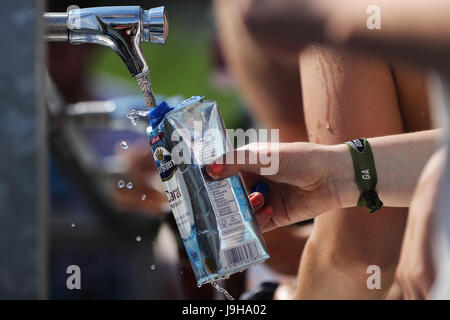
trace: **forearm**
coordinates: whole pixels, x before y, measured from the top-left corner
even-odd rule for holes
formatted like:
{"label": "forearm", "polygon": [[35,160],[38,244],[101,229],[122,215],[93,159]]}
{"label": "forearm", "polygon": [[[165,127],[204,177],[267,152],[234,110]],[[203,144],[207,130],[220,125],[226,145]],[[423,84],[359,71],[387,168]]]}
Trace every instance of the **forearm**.
{"label": "forearm", "polygon": [[[448,60],[450,53],[450,2],[446,0],[414,1],[404,0],[343,0],[339,1],[331,0],[301,0],[279,1],[255,1],[246,14],[246,22],[250,32],[263,43],[270,47],[280,48],[289,52],[297,52],[310,42],[329,44],[340,47],[359,50],[372,54],[380,54],[386,57],[417,63],[423,66],[436,68],[442,71],[450,72],[450,64]],[[367,13],[367,8],[373,4],[380,8],[381,29],[368,29],[367,20],[371,17],[371,12]]]}
{"label": "forearm", "polygon": [[[332,0],[320,0],[315,2],[319,4],[325,18],[324,41],[330,44],[368,52],[415,63],[428,67],[438,68],[442,71],[450,72],[450,64],[448,60],[450,53],[450,2],[446,0],[419,1],[399,0],[394,1],[388,0],[345,0],[337,2]],[[368,29],[367,21],[371,15],[371,11],[365,12],[370,5],[376,5],[380,10],[381,29]]]}
{"label": "forearm", "polygon": [[[414,189],[423,168],[430,157],[435,150],[441,133],[440,129],[431,130],[412,133],[381,137],[368,139],[373,153],[378,179],[378,181],[376,189],[380,198],[383,202],[385,206],[398,207],[405,207],[409,206]],[[328,147],[333,155],[330,159],[333,162],[329,180],[330,188],[337,197],[339,205],[343,208],[354,207],[357,202],[361,192],[360,192],[356,183],[352,159],[348,146],[343,144]]]}

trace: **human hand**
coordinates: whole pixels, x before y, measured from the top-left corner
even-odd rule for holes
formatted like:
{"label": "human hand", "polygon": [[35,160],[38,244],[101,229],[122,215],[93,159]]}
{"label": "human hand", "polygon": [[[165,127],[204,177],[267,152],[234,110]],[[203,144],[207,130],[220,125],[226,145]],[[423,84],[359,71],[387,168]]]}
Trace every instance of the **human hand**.
{"label": "human hand", "polygon": [[433,218],[440,179],[445,161],[445,154],[444,150],[440,150],[431,157],[423,171],[416,188],[411,204],[399,262],[396,270],[395,281],[387,297],[389,299],[426,299],[435,277],[435,272],[433,264],[431,242],[431,238],[433,230]]}
{"label": "human hand", "polygon": [[[354,177],[350,154],[344,145],[332,146],[326,146],[309,143],[283,143],[279,144],[263,143],[256,143],[247,145],[231,152],[207,166],[207,173],[215,179],[230,177],[241,171],[245,173],[243,177],[247,186],[251,186],[258,181],[263,180],[268,184],[269,192],[266,200],[261,194],[254,193],[249,196],[256,212],[256,217],[263,232],[312,218],[329,210],[341,207],[343,203],[337,190],[341,180],[353,181]],[[272,155],[278,154],[278,165],[273,172],[261,176],[261,172],[270,165],[261,163],[262,155]],[[356,200],[359,194],[355,183],[353,183],[354,197]],[[347,183],[346,189],[351,188],[352,183]],[[249,161],[255,159],[259,161]]]}

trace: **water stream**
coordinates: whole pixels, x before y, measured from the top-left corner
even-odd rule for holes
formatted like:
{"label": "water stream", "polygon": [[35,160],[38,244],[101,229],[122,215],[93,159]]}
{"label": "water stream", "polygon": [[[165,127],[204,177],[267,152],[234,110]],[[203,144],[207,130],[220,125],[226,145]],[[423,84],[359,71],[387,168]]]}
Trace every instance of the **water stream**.
{"label": "water stream", "polygon": [[229,300],[235,300],[227,290],[221,287],[216,283],[218,282],[212,281],[211,283],[212,287],[216,289],[219,292],[225,295],[225,297]]}
{"label": "water stream", "polygon": [[145,99],[146,106],[150,109],[156,107],[156,102],[153,90],[151,84],[151,80],[148,72],[144,72],[135,77],[136,80]]}

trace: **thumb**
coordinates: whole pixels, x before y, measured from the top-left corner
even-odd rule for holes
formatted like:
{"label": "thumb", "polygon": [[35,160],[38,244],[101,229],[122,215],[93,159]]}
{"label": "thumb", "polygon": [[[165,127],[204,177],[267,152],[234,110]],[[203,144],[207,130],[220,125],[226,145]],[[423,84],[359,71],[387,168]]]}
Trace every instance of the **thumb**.
{"label": "thumb", "polygon": [[234,175],[241,171],[249,172],[260,175],[260,169],[261,165],[258,160],[258,153],[251,149],[244,145],[244,147],[231,151],[217,159],[212,163],[206,166],[206,171],[212,178],[217,179],[226,178]]}

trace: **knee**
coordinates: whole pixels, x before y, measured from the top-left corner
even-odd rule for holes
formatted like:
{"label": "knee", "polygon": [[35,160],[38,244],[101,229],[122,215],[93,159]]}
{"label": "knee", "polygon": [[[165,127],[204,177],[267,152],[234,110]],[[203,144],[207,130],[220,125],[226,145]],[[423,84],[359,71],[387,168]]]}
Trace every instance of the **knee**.
{"label": "knee", "polygon": [[[309,240],[304,249],[305,255],[309,255],[317,265],[321,265],[327,268],[331,268],[336,272],[360,274],[358,275],[366,274],[368,267],[374,265],[379,266],[381,270],[388,271],[393,274],[398,261],[404,224],[399,221],[397,232],[388,228],[376,227],[382,230],[385,229],[386,233],[375,230],[364,225],[364,223],[354,224],[352,228],[340,228],[334,231],[326,230],[327,234],[315,234]],[[341,213],[344,214],[352,214],[350,213]]]}

